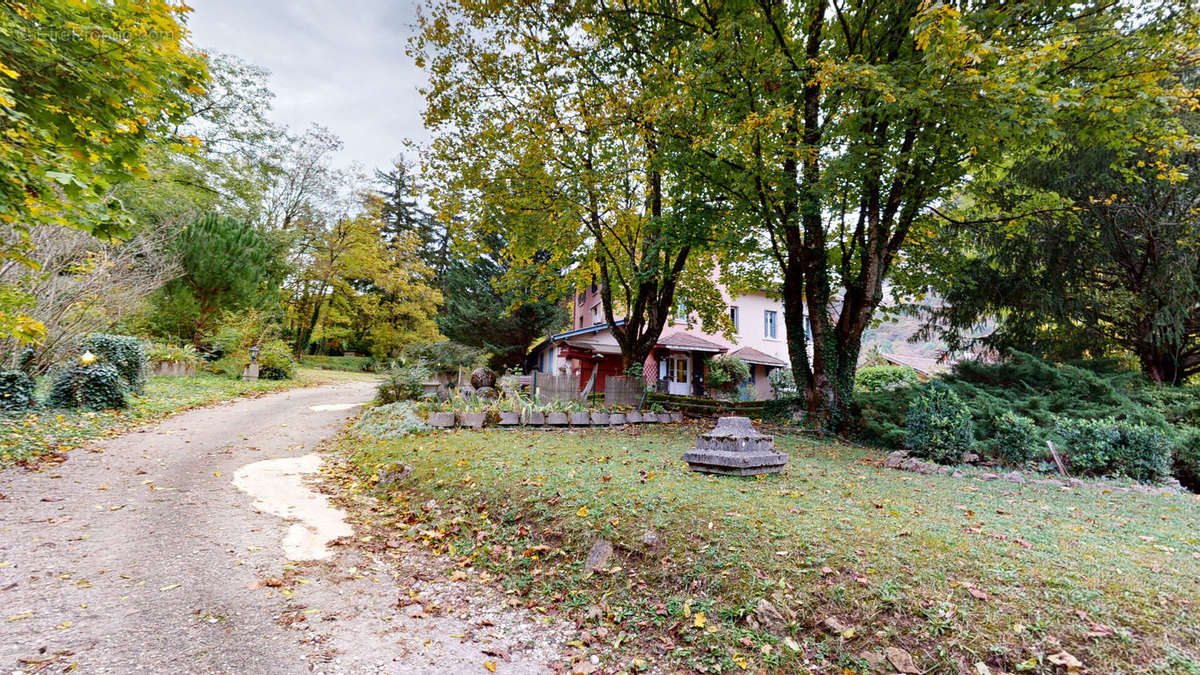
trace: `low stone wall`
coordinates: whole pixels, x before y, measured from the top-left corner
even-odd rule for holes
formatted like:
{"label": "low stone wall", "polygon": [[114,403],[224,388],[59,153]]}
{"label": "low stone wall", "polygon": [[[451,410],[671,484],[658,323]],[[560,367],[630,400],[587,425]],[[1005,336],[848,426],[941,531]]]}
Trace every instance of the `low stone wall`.
{"label": "low stone wall", "polygon": [[188,364],[173,362],[155,362],[150,364],[151,376],[195,376],[197,367],[193,364]]}
{"label": "low stone wall", "polygon": [[434,428],[450,428],[459,427],[475,429],[485,427],[508,428],[533,427],[566,428],[611,428],[634,424],[678,423],[683,421],[683,413],[654,413],[646,412],[612,413],[604,411],[532,413],[527,417],[516,411],[499,412],[498,418],[483,413],[467,413],[435,412],[428,415],[426,422]]}

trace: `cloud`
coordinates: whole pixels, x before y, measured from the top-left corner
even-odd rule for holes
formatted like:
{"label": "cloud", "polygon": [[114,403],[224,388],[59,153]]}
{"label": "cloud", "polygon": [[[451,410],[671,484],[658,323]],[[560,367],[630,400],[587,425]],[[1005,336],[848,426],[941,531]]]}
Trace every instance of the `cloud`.
{"label": "cloud", "polygon": [[188,20],[194,46],[204,49],[229,53],[271,70],[270,86],[276,95],[272,119],[299,132],[313,122],[328,127],[345,142],[337,162],[345,167],[357,162],[368,171],[386,167],[404,151],[404,140],[427,141],[420,115],[423,104],[418,89],[426,83],[425,76],[405,53],[408,38],[415,32],[417,1],[356,0],[352,3],[333,0],[194,0],[194,10]]}

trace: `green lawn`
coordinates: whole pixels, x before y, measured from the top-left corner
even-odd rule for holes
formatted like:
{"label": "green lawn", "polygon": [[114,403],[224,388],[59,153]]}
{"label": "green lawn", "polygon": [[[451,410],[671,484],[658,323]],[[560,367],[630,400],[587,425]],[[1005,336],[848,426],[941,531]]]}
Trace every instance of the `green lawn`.
{"label": "green lawn", "polygon": [[[725,671],[752,668],[867,671],[861,653],[895,646],[909,651],[923,672],[1001,672],[1055,672],[1048,657],[1065,650],[1093,672],[1200,672],[1200,501],[1197,497],[1083,488],[1073,490],[907,473],[881,468],[879,452],[792,435],[776,441],[792,457],[786,474],[760,478],[707,477],[690,473],[679,459],[699,430],[692,426],[621,432],[482,431],[428,434],[378,443],[347,436],[342,445],[368,483],[381,464],[398,459],[416,468],[405,492],[394,494],[386,522],[435,549],[497,576],[529,605],[567,613],[585,622],[584,649],[616,648],[605,664],[622,668],[652,663]],[[583,578],[580,570],[591,541],[600,535],[614,541],[618,571]],[[791,620],[781,637],[749,629],[746,618],[765,597]],[[641,542],[647,527],[661,535],[666,549],[656,553]],[[438,501],[442,510],[421,508],[430,497]],[[829,629],[830,616],[845,630]]]}
{"label": "green lawn", "polygon": [[300,357],[300,362],[304,367],[328,370],[336,370],[352,372],[364,372],[364,367],[373,361],[372,357],[362,356],[335,356],[308,355]]}
{"label": "green lawn", "polygon": [[96,412],[47,408],[37,408],[23,413],[0,413],[0,467],[40,454],[73,449],[90,440],[117,433],[137,424],[159,419],[179,411],[237,397],[316,383],[328,379],[328,374],[303,369],[296,380],[273,381],[269,380],[245,381],[212,374],[201,374],[189,377],[150,377],[144,395],[130,396],[130,406],[125,410]]}

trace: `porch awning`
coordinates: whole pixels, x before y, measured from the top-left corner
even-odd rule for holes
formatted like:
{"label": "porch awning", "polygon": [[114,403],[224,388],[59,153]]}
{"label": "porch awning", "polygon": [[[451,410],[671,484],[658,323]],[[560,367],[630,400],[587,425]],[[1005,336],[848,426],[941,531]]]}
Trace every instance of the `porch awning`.
{"label": "porch awning", "polygon": [[779,359],[749,347],[743,347],[729,354],[729,356],[735,356],[748,363],[773,367],[785,367],[787,363]]}
{"label": "porch awning", "polygon": [[694,351],[720,353],[727,351],[727,347],[718,344],[690,334],[678,332],[666,337],[660,338],[655,347],[681,351]]}

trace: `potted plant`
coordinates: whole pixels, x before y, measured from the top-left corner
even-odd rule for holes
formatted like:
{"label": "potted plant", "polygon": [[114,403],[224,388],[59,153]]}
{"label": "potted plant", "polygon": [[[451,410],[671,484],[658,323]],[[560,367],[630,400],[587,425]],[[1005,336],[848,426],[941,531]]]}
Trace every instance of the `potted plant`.
{"label": "potted plant", "polygon": [[639,411],[633,410],[626,414],[626,419],[627,423],[636,424],[643,422],[643,414]]}
{"label": "potted plant", "polygon": [[550,426],[566,426],[569,420],[567,411],[569,407],[568,402],[556,400],[548,403],[546,407],[546,424]]}
{"label": "potted plant", "polygon": [[610,424],[610,413],[603,409],[598,409],[591,412],[591,424],[597,426],[606,426]]}
{"label": "potted plant", "polygon": [[591,423],[591,416],[583,402],[572,402],[571,410],[569,414],[569,419],[571,426],[589,426]]}
{"label": "potted plant", "polygon": [[624,412],[614,411],[609,414],[609,424],[612,426],[620,426],[626,424],[626,415]]}
{"label": "potted plant", "polygon": [[468,428],[482,428],[486,422],[487,414],[485,402],[477,397],[473,396],[463,399],[462,411],[459,416],[459,421],[461,427]]}

